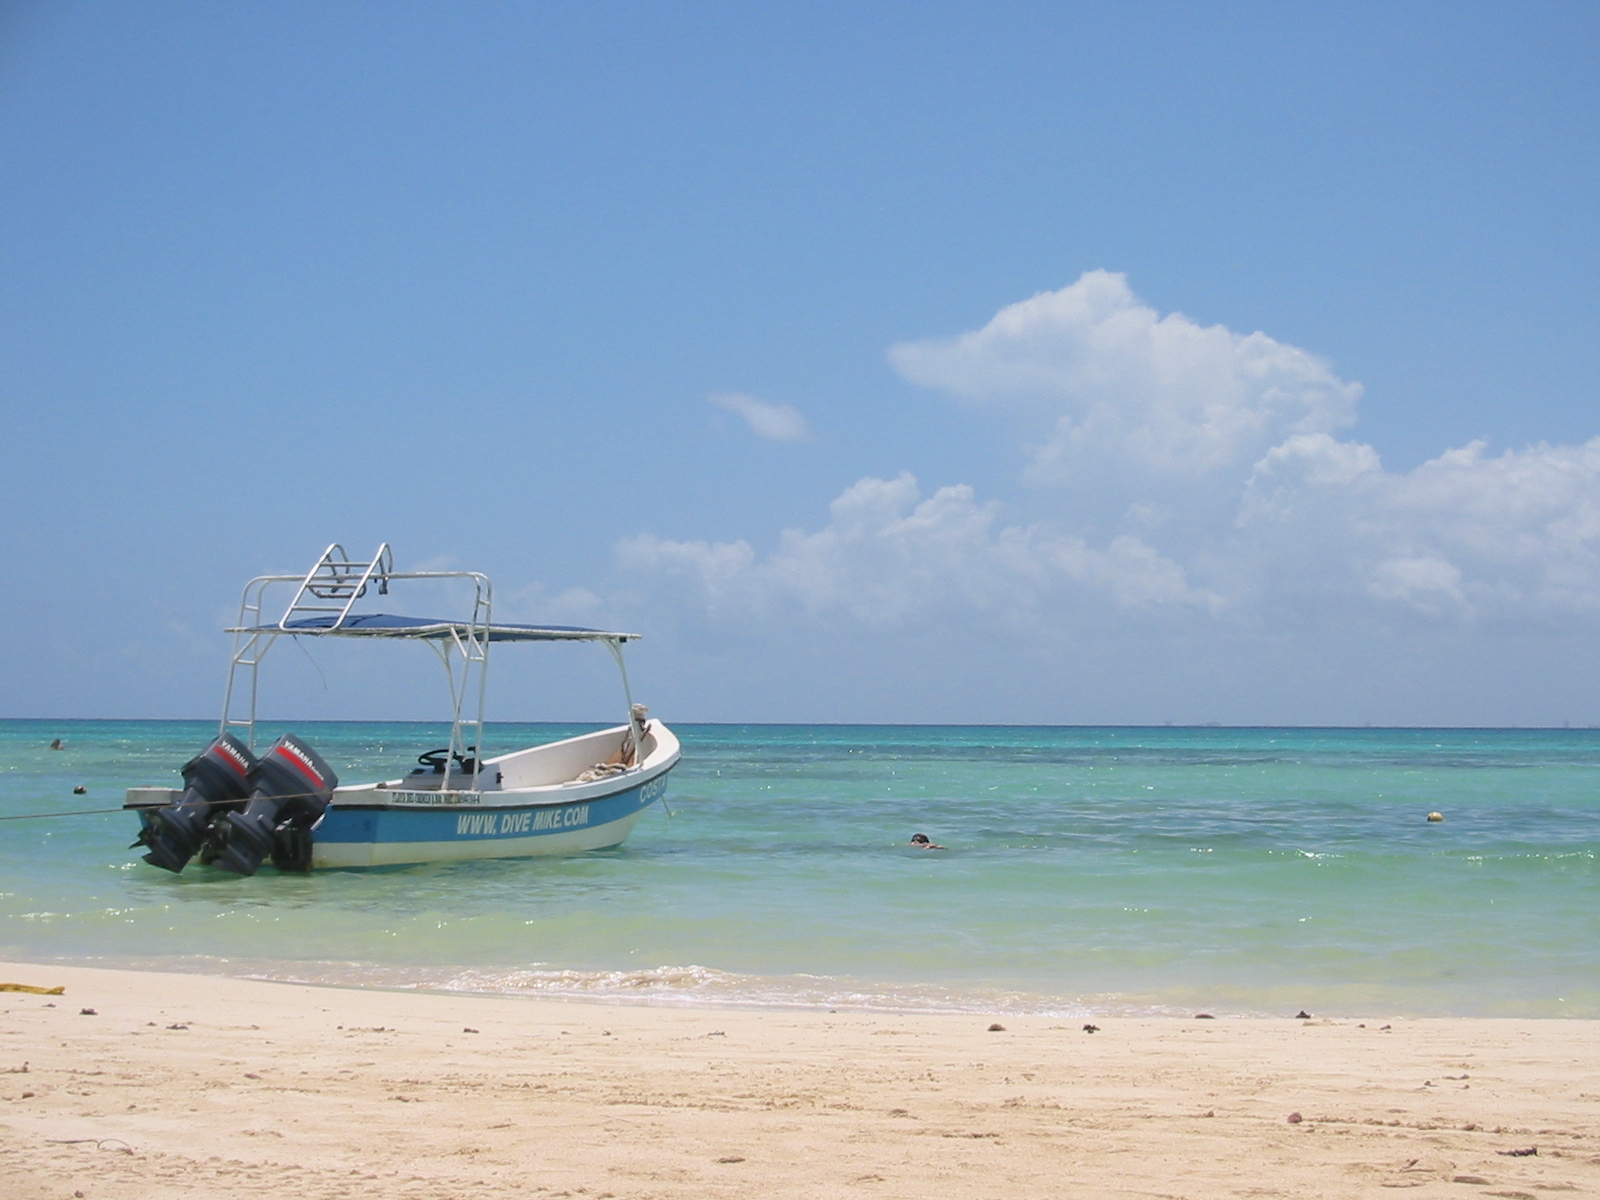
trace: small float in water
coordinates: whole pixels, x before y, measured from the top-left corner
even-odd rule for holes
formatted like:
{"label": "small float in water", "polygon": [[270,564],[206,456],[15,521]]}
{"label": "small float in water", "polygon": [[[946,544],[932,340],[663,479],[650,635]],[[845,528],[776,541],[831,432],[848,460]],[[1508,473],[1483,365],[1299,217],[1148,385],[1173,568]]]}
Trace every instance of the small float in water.
{"label": "small float in water", "polygon": [[[639,635],[583,628],[498,623],[491,617],[492,589],[487,576],[474,572],[395,572],[387,543],[367,562],[355,562],[335,543],[304,576],[270,575],[250,580],[242,596],[218,738],[182,768],[183,788],[141,787],[128,790],[125,808],[138,812],[146,862],[177,873],[191,861],[247,876],[268,861],[284,872],[474,859],[571,854],[620,845],[649,806],[665,796],[668,774],[681,757],[677,737],[632,699],[622,647]],[[276,640],[287,637],[420,641],[436,651],[446,671],[452,705],[450,745],[422,753],[408,775],[380,782],[345,786],[318,752],[296,734],[286,734],[258,755],[255,746],[258,667]],[[481,759],[488,650],[496,642],[598,642],[609,650],[621,674],[628,715],[625,725]],[[470,617],[438,619],[353,611],[358,599],[406,581],[462,581],[475,590]],[[298,585],[276,621],[262,621],[269,590]]]}

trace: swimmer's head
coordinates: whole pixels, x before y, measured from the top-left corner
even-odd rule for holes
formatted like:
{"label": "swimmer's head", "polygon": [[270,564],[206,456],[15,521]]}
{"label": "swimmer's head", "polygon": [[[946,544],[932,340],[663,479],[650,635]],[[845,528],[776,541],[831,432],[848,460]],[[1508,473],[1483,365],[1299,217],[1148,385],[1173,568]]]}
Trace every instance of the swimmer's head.
{"label": "swimmer's head", "polygon": [[925,845],[931,843],[928,835],[921,833],[917,833],[912,836],[910,840],[912,844]]}

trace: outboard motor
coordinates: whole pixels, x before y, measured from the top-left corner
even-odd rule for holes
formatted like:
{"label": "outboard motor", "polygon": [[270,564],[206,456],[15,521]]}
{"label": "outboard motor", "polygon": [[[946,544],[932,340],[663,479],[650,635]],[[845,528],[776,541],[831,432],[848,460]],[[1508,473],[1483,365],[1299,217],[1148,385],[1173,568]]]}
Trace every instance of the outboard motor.
{"label": "outboard motor", "polygon": [[148,845],[151,851],[143,857],[146,862],[174,872],[180,872],[200,847],[216,805],[244,800],[250,793],[249,777],[258,762],[246,745],[231,735],[224,734],[182,768],[181,772],[186,789],[179,800],[150,814],[134,845]]}
{"label": "outboard motor", "polygon": [[310,746],[294,735],[286,734],[261,758],[252,771],[250,799],[242,811],[226,813],[213,823],[201,856],[202,862],[243,875],[252,875],[268,855],[281,870],[308,870],[311,862],[311,829],[331,801],[331,793],[338,783],[335,773]]}

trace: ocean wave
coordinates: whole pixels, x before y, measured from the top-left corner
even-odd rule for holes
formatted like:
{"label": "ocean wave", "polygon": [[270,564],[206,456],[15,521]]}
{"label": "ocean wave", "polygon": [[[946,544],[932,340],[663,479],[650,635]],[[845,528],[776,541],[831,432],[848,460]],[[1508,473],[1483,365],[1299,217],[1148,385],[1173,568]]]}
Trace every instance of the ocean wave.
{"label": "ocean wave", "polygon": [[555,967],[446,969],[359,963],[260,964],[242,972],[236,963],[228,973],[261,980],[324,985],[592,1001],[678,1007],[766,1008],[944,1014],[1034,1015],[1067,1019],[1088,1016],[1190,1016],[1194,1010],[1141,998],[1117,995],[1050,996],[1005,989],[912,982],[896,983],[868,982],[839,977],[801,974],[774,976],[742,974],[694,964],[623,970],[581,970]]}

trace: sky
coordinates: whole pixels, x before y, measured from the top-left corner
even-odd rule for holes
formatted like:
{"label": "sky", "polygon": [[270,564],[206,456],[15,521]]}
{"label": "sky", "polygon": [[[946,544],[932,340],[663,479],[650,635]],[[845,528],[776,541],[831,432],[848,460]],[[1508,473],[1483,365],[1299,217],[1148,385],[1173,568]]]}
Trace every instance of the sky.
{"label": "sky", "polygon": [[[630,657],[636,693],[675,721],[1492,725],[1600,725],[1599,9],[1590,4],[723,4],[11,3],[0,6],[0,550],[0,716],[202,718],[216,713],[237,592],[253,574],[302,571],[334,540],[360,559],[388,541],[401,567],[468,567],[492,576],[499,617],[623,627],[645,635]],[[444,692],[420,653],[316,646],[275,650],[266,712],[287,717],[430,718]],[[492,719],[600,719],[618,707],[608,660],[583,648],[496,651]]]}

